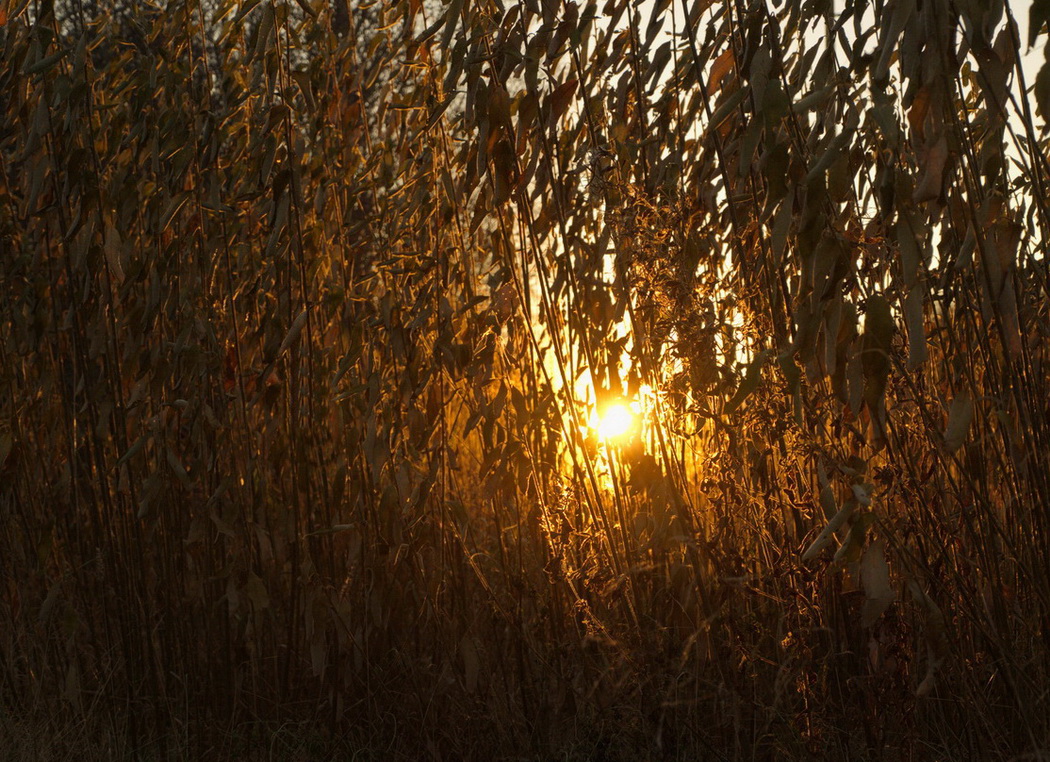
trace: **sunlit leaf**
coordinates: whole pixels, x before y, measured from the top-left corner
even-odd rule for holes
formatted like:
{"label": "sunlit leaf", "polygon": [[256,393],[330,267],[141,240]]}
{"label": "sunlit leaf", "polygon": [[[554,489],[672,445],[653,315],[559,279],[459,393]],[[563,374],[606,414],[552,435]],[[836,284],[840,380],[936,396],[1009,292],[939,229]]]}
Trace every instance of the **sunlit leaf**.
{"label": "sunlit leaf", "polygon": [[850,501],[837,511],[820,532],[818,536],[804,552],[800,557],[803,562],[809,561],[816,557],[831,544],[835,534],[843,527],[856,508],[856,502]]}

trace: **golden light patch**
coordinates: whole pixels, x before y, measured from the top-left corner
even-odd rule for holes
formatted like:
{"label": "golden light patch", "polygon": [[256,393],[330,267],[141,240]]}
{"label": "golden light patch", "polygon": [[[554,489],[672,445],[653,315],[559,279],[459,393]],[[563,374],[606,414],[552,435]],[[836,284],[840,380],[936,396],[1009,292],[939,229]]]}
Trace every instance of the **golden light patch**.
{"label": "golden light patch", "polygon": [[628,406],[622,403],[613,403],[604,409],[599,418],[596,428],[597,433],[602,440],[609,442],[621,439],[627,435],[634,429],[636,416]]}

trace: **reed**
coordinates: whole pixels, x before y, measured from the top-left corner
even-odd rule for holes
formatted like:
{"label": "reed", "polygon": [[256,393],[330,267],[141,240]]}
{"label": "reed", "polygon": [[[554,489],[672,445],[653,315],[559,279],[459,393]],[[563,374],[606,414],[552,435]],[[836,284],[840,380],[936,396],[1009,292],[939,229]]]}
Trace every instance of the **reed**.
{"label": "reed", "polygon": [[[1046,43],[1045,21],[1034,8],[1025,40],[1007,2],[750,3],[392,2],[96,2],[0,1],[0,299],[0,736],[14,758],[140,758],[989,759],[1050,754],[1050,407],[1047,270],[1047,73],[1027,52]],[[616,403],[633,414],[616,434],[595,424]]]}

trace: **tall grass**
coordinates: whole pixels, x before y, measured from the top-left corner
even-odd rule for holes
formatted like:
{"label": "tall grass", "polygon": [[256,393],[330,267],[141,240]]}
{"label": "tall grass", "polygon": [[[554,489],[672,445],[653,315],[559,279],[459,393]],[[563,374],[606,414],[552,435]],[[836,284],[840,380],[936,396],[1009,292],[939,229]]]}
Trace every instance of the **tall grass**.
{"label": "tall grass", "polygon": [[[1026,47],[1047,42],[1037,13],[1024,41],[1007,5],[755,3],[385,3],[58,4],[0,3],[0,388],[0,732],[19,756],[709,759],[765,758],[980,759],[1049,753],[1050,505],[1045,82],[1019,66]],[[605,442],[587,425],[595,410],[618,398],[636,402],[642,418],[631,437]]]}

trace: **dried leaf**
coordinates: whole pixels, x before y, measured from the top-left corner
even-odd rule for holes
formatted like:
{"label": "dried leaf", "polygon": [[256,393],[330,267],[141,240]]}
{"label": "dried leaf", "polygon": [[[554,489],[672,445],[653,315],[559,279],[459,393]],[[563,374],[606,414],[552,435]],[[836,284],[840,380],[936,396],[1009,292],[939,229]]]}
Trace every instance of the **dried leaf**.
{"label": "dried leaf", "polygon": [[256,42],[253,52],[253,59],[257,59],[265,55],[270,46],[273,42],[275,18],[272,3],[266,2],[262,6],[258,27],[256,29]]}
{"label": "dried leaf", "polygon": [[724,411],[726,415],[731,414],[757,389],[761,382],[761,373],[764,366],[771,355],[772,350],[764,350],[754,357],[747,367],[744,378],[733,397],[727,402]]}
{"label": "dried leaf", "polygon": [[801,561],[806,562],[813,559],[823,550],[829,546],[836,532],[841,528],[854,512],[857,504],[850,500],[831,518],[817,537],[801,556]]}
{"label": "dried leaf", "polygon": [[125,275],[121,259],[120,240],[118,233],[112,224],[107,221],[106,226],[103,246],[107,264],[110,272],[115,281],[119,285],[124,281]]}
{"label": "dried leaf", "polygon": [[866,628],[872,626],[897,598],[891,585],[889,571],[882,542],[872,543],[864,552],[860,564],[860,580],[866,597],[861,616],[861,626]]}
{"label": "dried leaf", "polygon": [[303,329],[307,322],[309,312],[309,308],[306,308],[297,316],[287,334],[281,343],[277,353],[278,357],[290,348],[298,339]]}
{"label": "dried leaf", "polygon": [[467,692],[473,694],[477,690],[480,667],[480,661],[478,651],[475,643],[473,639],[470,635],[464,635],[460,642],[459,649],[464,671],[464,681]]}
{"label": "dried leaf", "polygon": [[742,87],[728,95],[725,99],[712,114],[711,120],[706,129],[708,134],[718,130],[736,108],[741,104],[748,94],[748,88]]}
{"label": "dried leaf", "polygon": [[929,112],[931,101],[931,91],[930,86],[923,84],[916,93],[907,114],[909,125],[912,132],[920,143],[925,141],[925,124],[927,116]]}
{"label": "dried leaf", "polygon": [[512,129],[510,111],[510,100],[507,91],[497,83],[493,83],[488,89],[487,93],[488,103],[488,114],[490,134],[494,137],[509,135]]}
{"label": "dried leaf", "polygon": [[270,598],[264,582],[256,573],[249,572],[244,588],[242,592],[252,604],[256,611],[260,612],[270,607]]}
{"label": "dried leaf", "polygon": [[68,51],[64,50],[45,56],[34,62],[25,66],[22,73],[26,76],[30,76],[36,74],[41,73],[51,68],[67,55]]}
{"label": "dried leaf", "polygon": [[455,34],[464,6],[464,0],[452,0],[447,13],[444,30],[441,41],[441,50],[448,50],[453,36]]}
{"label": "dried leaf", "polygon": [[1027,43],[1029,50],[1034,46],[1039,35],[1042,31],[1043,27],[1050,19],[1050,0],[1033,0],[1030,6],[1029,16],[1028,39]]}
{"label": "dried leaf", "polygon": [[566,111],[576,91],[578,84],[578,80],[572,79],[560,85],[553,91],[549,97],[550,116],[549,123],[552,127],[555,126]]}
{"label": "dried leaf", "polygon": [[866,374],[870,376],[885,374],[889,368],[889,360],[895,328],[890,306],[884,296],[876,293],[865,301],[865,320],[863,336],[864,342],[864,366]]}
{"label": "dried leaf", "polygon": [[493,203],[497,208],[510,199],[515,181],[514,176],[516,172],[516,162],[513,148],[508,140],[502,138],[493,148],[491,155],[493,166],[492,174],[494,191],[493,196]]}
{"label": "dried leaf", "polygon": [[973,402],[967,394],[963,393],[956,397],[951,406],[949,413],[948,421],[944,436],[945,447],[950,452],[954,452],[962,447],[970,427],[974,410]]}
{"label": "dried leaf", "polygon": [[925,675],[916,691],[916,697],[922,697],[930,694],[935,686],[936,676],[948,653],[947,631],[945,618],[941,610],[936,604],[913,580],[908,585],[912,598],[920,607],[924,614],[924,632],[927,649],[927,667]]}
{"label": "dried leaf", "polygon": [[733,49],[730,47],[718,56],[712,66],[707,85],[707,95],[712,96],[721,89],[725,80],[733,72],[735,65],[735,58]]}
{"label": "dried leaf", "polygon": [[934,200],[940,197],[942,190],[945,169],[948,157],[948,148],[946,136],[942,134],[928,151],[921,179],[913,194],[913,200],[918,203]]}
{"label": "dried leaf", "polygon": [[913,371],[922,366],[927,358],[927,349],[924,318],[924,289],[920,283],[912,288],[906,298],[904,307],[905,321],[907,327],[909,352],[908,368]]}
{"label": "dried leaf", "polygon": [[887,81],[891,59],[897,47],[897,42],[915,11],[916,0],[890,0],[888,12],[889,22],[882,26],[883,33],[880,40],[877,59],[872,76],[874,82],[878,85]]}

